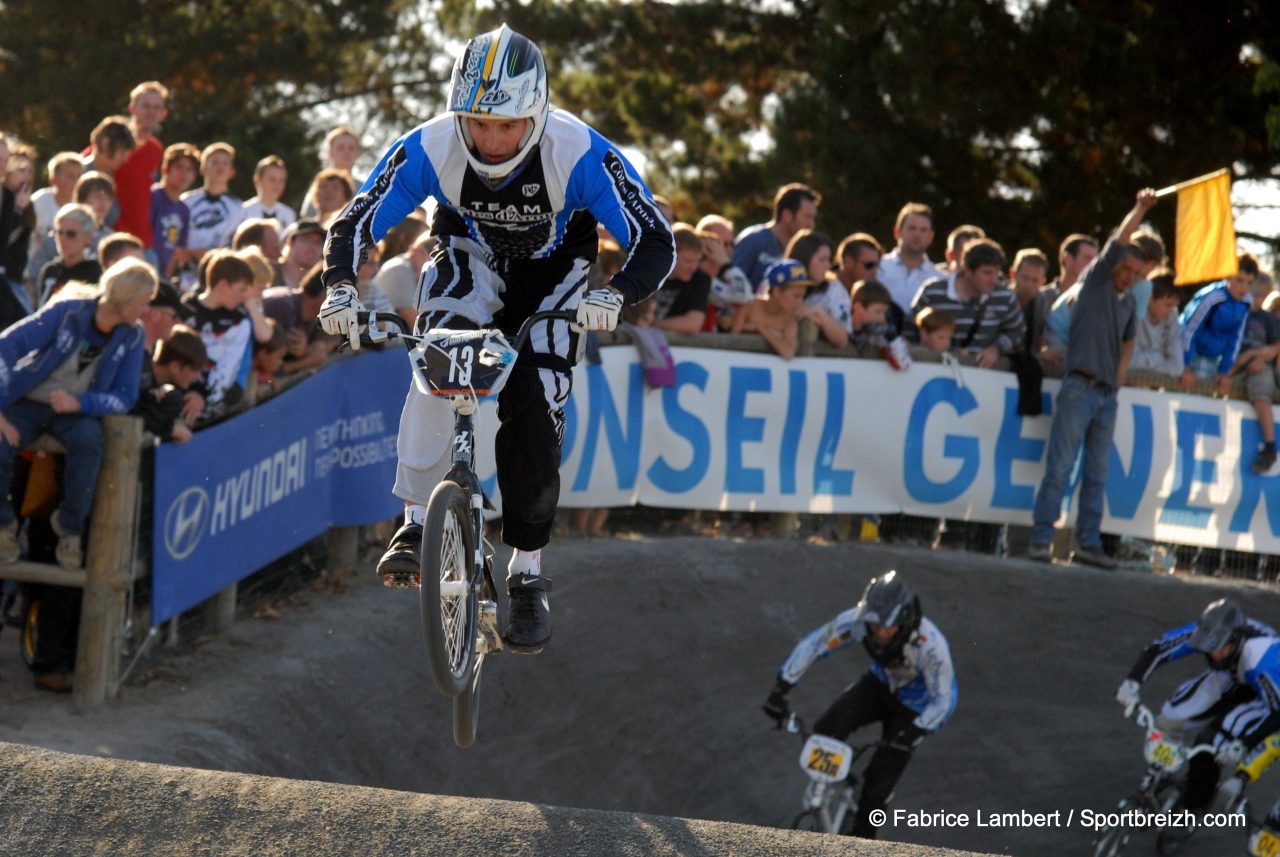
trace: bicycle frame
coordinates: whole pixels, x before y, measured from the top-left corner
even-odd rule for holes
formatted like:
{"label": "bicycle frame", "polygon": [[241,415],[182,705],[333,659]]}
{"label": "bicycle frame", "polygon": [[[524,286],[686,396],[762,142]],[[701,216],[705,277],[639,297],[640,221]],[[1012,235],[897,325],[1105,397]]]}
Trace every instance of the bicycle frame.
{"label": "bicycle frame", "polygon": [[[498,624],[496,593],[485,548],[483,512],[494,508],[485,495],[475,472],[476,413],[480,397],[474,388],[466,389],[473,376],[470,371],[454,373],[451,365],[450,382],[459,386],[446,393],[422,392],[447,396],[455,414],[452,450],[452,466],[444,478],[459,485],[468,497],[473,531],[476,535],[474,552],[467,581],[441,581],[441,595],[456,598],[470,597],[477,599],[477,653],[481,655],[501,651],[503,643]],[[434,330],[420,336],[410,333],[408,323],[398,314],[380,314],[370,311],[359,314],[359,323],[367,326],[366,338],[373,344],[399,339],[411,350],[411,362],[415,353],[414,346],[428,346],[434,341],[445,342],[446,332]],[[573,321],[577,315],[573,311],[553,310],[534,313],[523,322],[508,353],[482,355],[473,353],[469,345],[467,357],[483,361],[485,356],[497,359],[503,367],[494,390],[495,395],[507,378],[514,362],[527,343],[534,323],[555,320]],[[426,373],[426,360],[414,365],[416,380],[420,388],[434,383]],[[378,326],[382,322],[391,322],[397,331],[385,331]],[[485,331],[457,331],[473,337]],[[496,340],[505,346],[506,341],[499,332]]]}
{"label": "bicycle frame", "polygon": [[[830,769],[827,776],[816,775],[802,756],[801,767],[810,778],[804,789],[801,818],[808,813],[816,814],[821,832],[838,833],[850,826],[856,819],[858,808],[857,794],[853,786],[857,779],[856,775],[850,775],[853,766],[868,750],[879,746],[879,741],[852,746],[828,738],[831,744],[847,748],[847,765],[840,766],[846,773],[832,781]],[[814,734],[799,715],[792,712],[784,724],[787,731],[800,736],[807,745]]]}

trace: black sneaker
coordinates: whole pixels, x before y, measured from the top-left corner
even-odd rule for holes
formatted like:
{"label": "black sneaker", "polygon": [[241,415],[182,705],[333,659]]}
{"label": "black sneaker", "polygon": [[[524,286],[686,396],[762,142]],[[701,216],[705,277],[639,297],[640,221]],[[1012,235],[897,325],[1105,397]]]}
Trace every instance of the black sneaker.
{"label": "black sneaker", "polygon": [[1251,465],[1252,472],[1256,474],[1263,474],[1268,472],[1276,462],[1277,458],[1277,451],[1273,449],[1262,448]]}
{"label": "black sneaker", "polygon": [[422,525],[414,523],[405,523],[394,534],[386,551],[378,563],[377,573],[382,576],[384,585],[390,588],[412,588],[421,586],[420,558],[423,529]]}
{"label": "black sneaker", "polygon": [[1094,548],[1077,545],[1074,549],[1072,555],[1073,561],[1082,563],[1105,569],[1112,570],[1117,568],[1118,564],[1116,560],[1104,553],[1101,547]]}
{"label": "black sneaker", "polygon": [[508,625],[503,637],[507,645],[514,652],[535,654],[541,651],[551,636],[548,595],[552,584],[546,577],[531,575],[518,575],[507,578],[507,589],[509,598]]}

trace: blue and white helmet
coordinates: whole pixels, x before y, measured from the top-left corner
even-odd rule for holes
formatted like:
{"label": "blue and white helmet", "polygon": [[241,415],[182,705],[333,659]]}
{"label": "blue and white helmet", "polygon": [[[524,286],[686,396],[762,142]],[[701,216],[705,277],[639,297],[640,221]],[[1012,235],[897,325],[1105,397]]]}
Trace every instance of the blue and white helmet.
{"label": "blue and white helmet", "polygon": [[[503,24],[496,30],[471,38],[453,67],[448,108],[455,115],[455,131],[475,172],[487,181],[495,182],[505,177],[521,163],[542,139],[549,107],[549,98],[545,61],[539,48],[531,41]],[[476,155],[473,140],[466,122],[467,117],[516,119],[526,118],[531,120],[516,153],[512,158],[497,164],[486,163]]]}

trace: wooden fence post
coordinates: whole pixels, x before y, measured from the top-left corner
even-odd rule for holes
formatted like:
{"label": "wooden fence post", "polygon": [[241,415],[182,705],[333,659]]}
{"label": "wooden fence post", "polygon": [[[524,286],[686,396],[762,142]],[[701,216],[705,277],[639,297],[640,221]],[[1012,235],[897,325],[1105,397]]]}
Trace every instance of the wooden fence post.
{"label": "wooden fence post", "polygon": [[89,531],[89,547],[81,615],[73,694],[75,709],[84,711],[100,705],[107,696],[115,695],[127,595],[132,583],[129,568],[136,505],[143,434],[142,419],[115,414],[102,418],[103,459],[96,487]]}

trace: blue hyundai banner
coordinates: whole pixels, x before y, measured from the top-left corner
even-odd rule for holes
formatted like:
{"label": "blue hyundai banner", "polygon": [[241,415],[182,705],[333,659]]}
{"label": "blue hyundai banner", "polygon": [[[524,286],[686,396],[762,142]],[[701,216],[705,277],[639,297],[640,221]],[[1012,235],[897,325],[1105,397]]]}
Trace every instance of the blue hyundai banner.
{"label": "blue hyundai banner", "polygon": [[157,449],[154,488],[152,624],[158,624],[214,594],[333,527],[363,525],[393,517],[403,506],[390,492],[395,478],[397,426],[411,374],[403,351],[395,348],[339,362],[244,414],[198,433],[185,445],[164,444]]}

